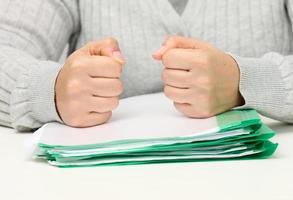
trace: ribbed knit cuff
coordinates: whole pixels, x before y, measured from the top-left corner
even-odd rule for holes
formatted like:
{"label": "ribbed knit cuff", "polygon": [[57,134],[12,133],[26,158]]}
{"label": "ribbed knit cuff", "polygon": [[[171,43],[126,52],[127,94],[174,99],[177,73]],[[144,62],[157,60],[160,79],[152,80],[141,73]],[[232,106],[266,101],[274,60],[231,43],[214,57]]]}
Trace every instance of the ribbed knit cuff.
{"label": "ribbed knit cuff", "polygon": [[240,78],[239,89],[246,103],[240,108],[253,108],[257,110],[264,115],[268,115],[272,116],[276,113],[280,113],[284,104],[286,94],[282,76],[281,72],[279,68],[278,62],[274,62],[269,58],[265,57],[259,58],[246,58],[238,56],[232,55],[238,64],[240,71]]}
{"label": "ribbed knit cuff", "polygon": [[39,67],[34,69],[31,74],[30,88],[31,96],[30,94],[31,99],[32,117],[36,119],[41,122],[45,123],[55,121],[62,122],[57,112],[55,104],[55,82],[62,65],[61,64],[49,61],[43,61],[39,63]]}

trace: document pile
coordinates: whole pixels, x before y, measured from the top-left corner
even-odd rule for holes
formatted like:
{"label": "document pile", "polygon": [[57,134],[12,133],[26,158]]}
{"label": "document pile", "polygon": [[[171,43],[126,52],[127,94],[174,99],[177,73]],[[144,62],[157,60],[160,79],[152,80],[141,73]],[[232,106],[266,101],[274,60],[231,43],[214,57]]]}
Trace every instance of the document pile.
{"label": "document pile", "polygon": [[276,134],[262,122],[255,110],[234,110],[206,119],[194,119],[188,118],[176,111],[171,101],[169,101],[162,93],[127,98],[122,100],[118,109],[114,111],[112,119],[108,123],[95,127],[79,129],[70,127],[56,123],[50,123],[45,125],[36,132],[34,137],[38,136],[37,142],[37,147],[34,152],[35,159],[45,159],[51,164],[60,167],[75,167],[90,166],[113,165],[122,165],[155,163],[178,162],[204,161],[234,159],[247,159],[266,158],[272,155],[278,146],[268,140]]}

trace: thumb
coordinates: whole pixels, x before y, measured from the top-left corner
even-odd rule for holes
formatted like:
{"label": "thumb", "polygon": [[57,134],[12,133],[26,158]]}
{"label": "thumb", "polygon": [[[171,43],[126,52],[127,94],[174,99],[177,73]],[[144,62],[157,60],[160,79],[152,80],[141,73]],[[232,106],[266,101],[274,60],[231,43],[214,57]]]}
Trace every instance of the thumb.
{"label": "thumb", "polygon": [[107,38],[105,39],[100,41],[90,42],[86,45],[86,49],[89,54],[92,55],[103,56],[112,57],[118,62],[121,64],[123,64],[125,63],[125,59],[122,54],[117,40],[113,38]]}
{"label": "thumb", "polygon": [[200,41],[193,39],[180,36],[171,36],[167,38],[160,48],[160,49],[153,53],[153,58],[157,60],[161,60],[163,55],[169,50],[172,49],[176,48],[189,49],[199,49],[204,47],[204,43]]}
{"label": "thumb", "polygon": [[112,57],[121,64],[124,64],[125,62],[125,58],[123,56],[119,47],[118,41],[114,38],[107,38],[102,41],[101,50],[100,49],[101,55],[101,56],[105,56]]}

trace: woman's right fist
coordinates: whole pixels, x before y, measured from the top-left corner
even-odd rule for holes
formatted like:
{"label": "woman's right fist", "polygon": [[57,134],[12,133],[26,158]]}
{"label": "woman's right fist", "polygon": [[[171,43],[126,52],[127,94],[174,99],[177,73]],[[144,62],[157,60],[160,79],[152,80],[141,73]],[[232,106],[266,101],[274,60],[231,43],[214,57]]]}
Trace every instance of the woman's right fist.
{"label": "woman's right fist", "polygon": [[117,41],[111,37],[104,40],[89,43],[69,56],[65,64],[59,73],[56,81],[55,90],[56,106],[59,114],[64,123],[73,127],[88,127],[98,125],[106,122],[110,119],[112,112],[110,112],[118,106],[118,96],[123,92],[123,87],[120,78],[122,67],[125,61],[120,51]]}

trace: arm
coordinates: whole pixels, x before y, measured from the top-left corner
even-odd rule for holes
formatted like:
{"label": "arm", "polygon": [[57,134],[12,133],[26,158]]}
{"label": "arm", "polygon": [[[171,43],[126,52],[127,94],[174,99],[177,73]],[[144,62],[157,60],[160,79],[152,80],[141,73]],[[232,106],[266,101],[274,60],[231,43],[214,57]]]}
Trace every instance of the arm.
{"label": "arm", "polygon": [[22,131],[38,128],[43,124],[50,121],[60,121],[59,117],[56,111],[54,99],[55,95],[54,88],[57,75],[62,65],[57,62],[62,52],[73,33],[77,32],[79,27],[78,10],[77,4],[75,0],[48,0],[36,1],[32,0],[20,1],[1,0],[0,5],[0,124],[3,125],[16,128],[17,130]]}

